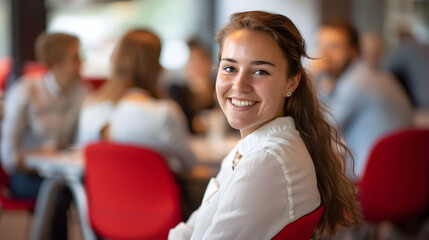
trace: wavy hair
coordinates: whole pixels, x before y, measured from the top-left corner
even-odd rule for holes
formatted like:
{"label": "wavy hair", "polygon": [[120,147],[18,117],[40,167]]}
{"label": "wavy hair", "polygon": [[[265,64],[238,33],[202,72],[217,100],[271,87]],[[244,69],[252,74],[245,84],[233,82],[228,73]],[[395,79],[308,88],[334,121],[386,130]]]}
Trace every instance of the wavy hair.
{"label": "wavy hair", "polygon": [[324,212],[315,230],[315,237],[320,238],[325,234],[332,236],[338,231],[340,226],[350,227],[362,225],[361,209],[356,199],[356,187],[346,175],[346,163],[347,155],[351,154],[346,145],[342,142],[337,130],[326,121],[324,113],[325,109],[319,102],[315,94],[308,74],[302,65],[301,58],[305,57],[309,58],[305,50],[305,42],[297,28],[289,18],[282,15],[259,11],[234,13],[230,18],[230,22],[218,32],[217,39],[220,47],[219,54],[219,62],[221,57],[224,40],[233,32],[239,30],[246,30],[266,33],[275,41],[282,50],[288,65],[288,77],[297,76],[295,75],[301,73],[301,80],[293,95],[285,100],[284,115],[293,117],[297,128],[312,158],[316,171],[318,188],[320,193]]}

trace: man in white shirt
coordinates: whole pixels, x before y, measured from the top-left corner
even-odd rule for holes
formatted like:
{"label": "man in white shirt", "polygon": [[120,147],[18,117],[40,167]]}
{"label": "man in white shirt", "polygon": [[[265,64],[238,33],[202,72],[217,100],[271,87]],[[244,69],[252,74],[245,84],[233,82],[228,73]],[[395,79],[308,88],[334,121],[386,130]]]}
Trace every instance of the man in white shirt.
{"label": "man in white shirt", "polygon": [[[26,171],[23,162],[26,151],[43,148],[53,150],[69,145],[73,140],[81,104],[87,92],[80,82],[80,73],[81,60],[79,56],[79,41],[76,37],[60,33],[42,34],[36,41],[36,57],[47,66],[49,70],[45,76],[36,80],[21,79],[11,86],[6,95],[4,118],[2,124],[1,155],[1,163],[3,168],[10,176],[10,186],[12,194],[16,197],[36,199],[41,180],[38,176]],[[69,201],[63,199],[62,204],[68,205]]]}

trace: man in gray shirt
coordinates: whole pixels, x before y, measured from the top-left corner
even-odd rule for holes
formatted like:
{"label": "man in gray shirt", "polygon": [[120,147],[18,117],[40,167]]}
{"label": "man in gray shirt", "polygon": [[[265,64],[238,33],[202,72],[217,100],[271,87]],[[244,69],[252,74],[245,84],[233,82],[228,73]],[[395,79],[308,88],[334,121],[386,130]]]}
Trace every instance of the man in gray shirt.
{"label": "man in gray shirt", "polygon": [[[26,170],[23,162],[27,151],[33,150],[44,149],[53,151],[71,144],[74,138],[80,107],[87,91],[80,83],[80,71],[81,61],[79,55],[79,42],[76,37],[65,34],[54,33],[52,34],[42,34],[36,41],[36,55],[49,69],[46,75],[39,79],[35,80],[21,79],[11,86],[6,93],[5,110],[2,126],[1,151],[1,163],[3,168],[10,176],[10,185],[11,193],[16,197],[36,199],[41,181],[40,177]],[[54,224],[60,224],[53,227],[53,239],[67,239],[66,224],[66,210],[70,201],[70,194],[59,194],[54,212],[60,214],[54,216]]]}
{"label": "man in gray shirt", "polygon": [[384,72],[378,71],[370,67],[359,58],[359,38],[356,30],[351,24],[341,21],[331,21],[323,24],[319,31],[319,44],[321,59],[315,61],[313,68],[316,82],[320,90],[320,96],[329,109],[333,118],[329,117],[332,122],[337,125],[352,153],[355,160],[354,169],[348,168],[350,178],[356,178],[352,171],[360,178],[365,169],[367,159],[372,148],[381,137],[397,129],[412,126],[412,110],[410,102],[400,85],[392,76]]}

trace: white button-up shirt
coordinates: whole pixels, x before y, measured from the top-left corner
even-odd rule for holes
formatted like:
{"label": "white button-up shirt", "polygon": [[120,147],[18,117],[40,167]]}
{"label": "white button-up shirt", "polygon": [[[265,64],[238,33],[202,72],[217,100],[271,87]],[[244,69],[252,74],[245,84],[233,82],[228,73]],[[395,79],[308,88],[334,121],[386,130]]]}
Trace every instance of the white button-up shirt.
{"label": "white button-up shirt", "polygon": [[52,73],[48,72],[42,79],[34,80],[28,80],[22,79],[11,87],[6,94],[5,109],[4,118],[2,124],[1,155],[2,167],[10,174],[16,169],[17,165],[18,156],[20,152],[44,146],[65,146],[72,143],[75,136],[80,108],[87,91],[79,82],[69,88],[66,92],[61,93],[60,88]]}
{"label": "white button-up shirt", "polygon": [[[114,112],[110,120],[109,134],[112,141],[139,145],[151,148],[162,154],[166,159],[169,166],[174,172],[180,172],[188,170],[196,164],[197,160],[190,148],[187,141],[188,135],[185,118],[179,106],[170,100],[159,100],[152,98],[143,91],[139,94],[148,98],[140,101],[132,100],[123,100],[118,103]],[[140,90],[133,89],[134,93]]]}
{"label": "white button-up shirt", "polygon": [[82,108],[80,116],[78,137],[80,145],[83,147],[87,144],[101,139],[101,131],[104,127],[109,126],[109,136],[111,141],[118,142],[125,144],[138,145],[154,149],[165,157],[171,169],[175,172],[180,172],[188,170],[195,165],[197,161],[187,142],[188,137],[185,119],[178,105],[170,100],[158,100],[151,97],[142,89],[134,88],[127,91],[127,94],[136,94],[140,96],[141,100],[129,100],[123,99],[114,105],[109,101],[100,102],[86,105]]}
{"label": "white button-up shirt", "polygon": [[103,128],[109,125],[109,122],[115,108],[114,104],[110,101],[103,101],[95,103],[90,103],[86,104],[84,103],[79,115],[79,121],[77,137],[77,142],[81,148],[85,147],[88,144],[99,141],[102,139],[101,133]]}
{"label": "white button-up shirt", "polygon": [[[283,227],[317,208],[321,202],[317,184],[316,175],[313,163],[304,143],[294,125],[294,120],[290,117],[282,117],[269,122],[238,142],[237,146],[229,153],[222,163],[221,169],[217,177],[211,180],[206,190],[201,206],[191,216],[187,223],[181,223],[169,232],[169,239],[241,239],[245,240],[258,239],[272,239]],[[235,170],[231,169],[237,150],[242,156]]]}

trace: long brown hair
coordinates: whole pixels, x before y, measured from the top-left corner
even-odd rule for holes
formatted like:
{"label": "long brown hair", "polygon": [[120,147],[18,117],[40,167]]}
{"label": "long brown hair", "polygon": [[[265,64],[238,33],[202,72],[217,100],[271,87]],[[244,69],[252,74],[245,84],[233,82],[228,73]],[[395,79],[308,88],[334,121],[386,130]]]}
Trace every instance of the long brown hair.
{"label": "long brown hair", "polygon": [[161,49],[161,42],[157,35],[148,30],[139,29],[130,31],[124,35],[117,45],[111,57],[111,74],[110,78],[99,91],[96,92],[93,101],[111,100],[115,104],[129,88],[140,88],[146,90],[155,98],[161,97],[158,90],[158,77],[160,69],[159,60]]}
{"label": "long brown hair", "polygon": [[316,171],[318,186],[324,211],[315,231],[316,237],[320,238],[325,233],[332,236],[338,231],[339,226],[351,227],[361,225],[362,217],[359,204],[356,200],[356,190],[353,184],[346,176],[346,157],[350,152],[347,147],[341,140],[335,128],[326,121],[323,113],[324,109],[319,103],[316,97],[308,75],[301,63],[301,57],[308,57],[305,48],[305,43],[299,31],[290,19],[282,15],[259,11],[237,13],[232,15],[228,24],[219,31],[217,38],[220,47],[219,54],[219,62],[221,57],[224,41],[232,32],[243,29],[251,31],[258,31],[268,34],[278,45],[282,49],[288,64],[288,77],[295,76],[301,73],[301,80],[293,95],[286,100],[284,108],[284,115],[293,117],[297,128],[312,158]]}

